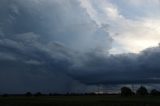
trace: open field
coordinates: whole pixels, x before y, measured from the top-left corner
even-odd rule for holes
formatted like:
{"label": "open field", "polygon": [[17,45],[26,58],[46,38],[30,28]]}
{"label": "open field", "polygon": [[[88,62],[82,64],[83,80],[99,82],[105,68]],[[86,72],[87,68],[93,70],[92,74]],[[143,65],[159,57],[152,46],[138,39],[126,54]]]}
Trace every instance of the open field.
{"label": "open field", "polygon": [[138,96],[129,97],[113,96],[98,96],[94,95],[96,96],[51,96],[31,97],[20,96],[0,97],[0,106],[160,106],[160,97],[147,96],[145,97],[136,97]]}

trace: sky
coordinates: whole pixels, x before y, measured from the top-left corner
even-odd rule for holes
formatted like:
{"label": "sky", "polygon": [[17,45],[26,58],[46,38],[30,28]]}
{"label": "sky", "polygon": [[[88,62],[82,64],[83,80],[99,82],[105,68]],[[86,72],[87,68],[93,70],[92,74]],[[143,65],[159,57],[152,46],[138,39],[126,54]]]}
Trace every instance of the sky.
{"label": "sky", "polygon": [[159,83],[160,83],[160,34],[160,0],[0,0],[0,93],[22,93],[30,91],[31,92],[51,92],[55,93],[78,92],[96,92],[100,87],[102,90],[115,91],[120,87],[126,85],[144,85],[150,88],[160,89]]}

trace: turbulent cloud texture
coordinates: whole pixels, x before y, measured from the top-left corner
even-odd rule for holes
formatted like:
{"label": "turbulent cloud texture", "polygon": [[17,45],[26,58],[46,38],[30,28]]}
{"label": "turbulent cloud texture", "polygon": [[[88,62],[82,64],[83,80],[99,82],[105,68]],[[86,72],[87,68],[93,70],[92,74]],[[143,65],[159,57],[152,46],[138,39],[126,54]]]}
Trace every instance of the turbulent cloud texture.
{"label": "turbulent cloud texture", "polygon": [[116,54],[127,53],[131,52],[134,53],[138,53],[146,48],[156,46],[160,40],[160,36],[159,38],[160,33],[160,29],[159,25],[160,23],[159,19],[160,15],[159,8],[160,10],[160,4],[159,0],[120,0],[122,1],[116,0],[99,0],[101,1],[95,0],[84,0],[86,1],[81,1],[83,7],[86,8],[87,12],[92,19],[100,26],[106,26],[107,24],[107,30],[110,35],[113,39],[112,49],[110,51],[111,54]]}
{"label": "turbulent cloud texture", "polygon": [[[119,84],[142,83],[159,83],[160,72],[159,74],[160,51],[160,47],[149,48],[138,54],[130,53],[114,55],[110,54],[110,50],[114,49],[115,42],[123,42],[121,35],[117,37],[112,35],[114,33],[120,33],[119,35],[124,34],[122,30],[123,28],[119,30],[114,28],[113,22],[117,23],[118,27],[122,27],[120,21],[126,22],[125,15],[121,14],[117,6],[106,0],[102,0],[98,6],[96,0],[91,1],[89,0],[84,1],[80,0],[5,0],[1,0],[0,3],[0,86],[0,92],[23,92],[30,91],[35,92],[39,91],[46,92],[55,92],[59,93],[70,92],[84,92],[95,91],[98,84],[107,85]],[[133,25],[135,22],[129,20],[128,22]],[[103,20],[105,16],[107,20]],[[113,29],[120,32],[113,31]]]}

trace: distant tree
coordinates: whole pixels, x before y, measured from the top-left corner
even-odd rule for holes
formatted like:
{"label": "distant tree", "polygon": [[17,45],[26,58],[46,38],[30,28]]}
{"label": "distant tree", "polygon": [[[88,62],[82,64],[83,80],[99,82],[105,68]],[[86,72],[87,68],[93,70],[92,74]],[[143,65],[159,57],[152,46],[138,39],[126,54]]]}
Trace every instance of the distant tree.
{"label": "distant tree", "polygon": [[53,93],[49,93],[48,96],[53,96],[54,94]]}
{"label": "distant tree", "polygon": [[141,86],[136,92],[137,95],[145,96],[149,94],[147,89],[143,86]]}
{"label": "distant tree", "polygon": [[130,96],[134,95],[134,93],[130,88],[126,87],[122,87],[121,90],[121,95],[124,96]]}
{"label": "distant tree", "polygon": [[36,96],[42,96],[42,93],[41,92],[37,92],[35,95]]}
{"label": "distant tree", "polygon": [[32,96],[32,93],[31,92],[27,92],[25,95],[26,96]]}
{"label": "distant tree", "polygon": [[155,89],[153,89],[152,91],[151,89],[150,95],[155,96],[159,96],[160,95],[160,91],[159,91]]}

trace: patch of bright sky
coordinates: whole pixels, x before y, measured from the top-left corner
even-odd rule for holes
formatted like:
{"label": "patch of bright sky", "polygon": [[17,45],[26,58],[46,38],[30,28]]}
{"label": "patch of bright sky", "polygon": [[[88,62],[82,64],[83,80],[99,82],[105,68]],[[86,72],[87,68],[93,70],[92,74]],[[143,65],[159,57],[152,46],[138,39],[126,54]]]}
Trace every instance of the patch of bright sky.
{"label": "patch of bright sky", "polygon": [[113,42],[112,47],[109,52],[112,54],[131,53],[138,53],[143,50],[150,47],[157,46],[160,41],[160,1],[158,0],[80,0],[81,4],[87,11],[87,12],[92,19],[96,22],[99,27],[104,27],[102,26],[107,25],[106,31],[109,32],[110,36],[113,38]]}

